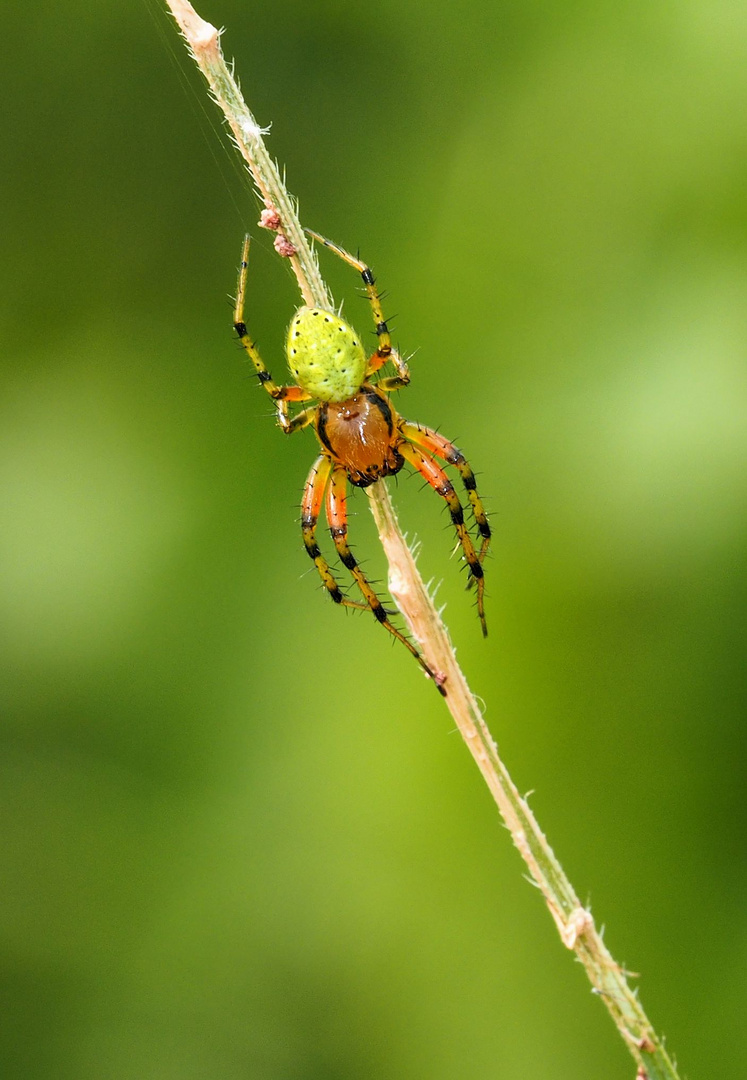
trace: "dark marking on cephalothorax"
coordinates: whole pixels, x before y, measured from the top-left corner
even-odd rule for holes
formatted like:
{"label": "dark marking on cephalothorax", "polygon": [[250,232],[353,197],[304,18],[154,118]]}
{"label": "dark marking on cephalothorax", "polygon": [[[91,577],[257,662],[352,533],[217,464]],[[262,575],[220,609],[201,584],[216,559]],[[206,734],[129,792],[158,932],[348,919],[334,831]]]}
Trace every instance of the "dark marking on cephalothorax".
{"label": "dark marking on cephalothorax", "polygon": [[372,387],[366,386],[362,390],[368,400],[378,408],[387,423],[388,434],[391,436],[393,432],[393,421],[391,409],[387,400]]}
{"label": "dark marking on cephalothorax", "polygon": [[328,403],[324,402],[318,407],[316,422],[316,428],[319,439],[326,449],[332,454],[335,454],[326,430],[328,414]]}

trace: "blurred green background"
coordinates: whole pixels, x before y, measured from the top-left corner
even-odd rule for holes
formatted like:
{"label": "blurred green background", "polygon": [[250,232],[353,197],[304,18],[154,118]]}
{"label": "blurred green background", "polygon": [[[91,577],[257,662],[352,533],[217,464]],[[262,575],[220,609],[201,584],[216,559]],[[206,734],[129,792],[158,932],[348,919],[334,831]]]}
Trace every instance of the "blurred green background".
{"label": "blurred green background", "polygon": [[[230,301],[244,228],[254,229],[249,319],[272,370],[281,373],[283,332],[298,298],[221,141],[219,121],[158,3],[43,3],[4,9],[2,371],[0,598],[3,647],[1,789],[2,1076],[31,1080],[480,1078],[633,1080],[634,1064],[551,923],[438,696],[371,620],[335,611],[309,572],[297,523],[301,487],[315,452],[311,432],[284,440],[232,337]],[[490,639],[483,643],[439,499],[403,476],[393,493],[405,528],[422,541],[421,568],[437,581],[457,649],[505,757],[582,897],[589,898],[615,957],[641,975],[641,999],[688,1076],[737,1080],[747,1072],[744,671],[747,276],[747,13],[736,1],[378,3],[206,0],[199,11],[220,26],[248,98],[310,226],[363,254],[378,273],[403,351],[416,353],[400,410],[457,438],[480,475],[497,537],[488,570]],[[349,318],[367,329],[368,311],[347,268],[323,256],[323,267]],[[352,543],[371,574],[384,575],[364,495],[355,496]]]}

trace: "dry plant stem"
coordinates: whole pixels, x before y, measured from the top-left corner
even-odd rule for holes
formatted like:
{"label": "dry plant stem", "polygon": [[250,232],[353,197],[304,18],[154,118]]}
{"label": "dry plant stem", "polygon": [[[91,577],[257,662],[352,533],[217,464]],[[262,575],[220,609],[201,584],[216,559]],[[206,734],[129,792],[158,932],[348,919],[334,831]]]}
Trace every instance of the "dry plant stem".
{"label": "dry plant stem", "polygon": [[[429,596],[398,525],[385,483],[379,482],[366,489],[389,565],[389,583],[391,592],[432,670],[443,680],[448,707],[493,796],[507,828],[536,885],[542,893],[565,946],[574,951],[586,970],[594,991],[602,998],[638,1065],[637,1080],[678,1080],[676,1069],[620,968],[608,951],[588,909],[581,904],[527,804],[513,784],[455,656],[445,628]],[[305,302],[328,308],[332,303],[292,202],[264,144],[261,130],[244,102],[239,89],[221,54],[218,31],[199,17],[186,0],[167,0],[195,59],[206,78],[215,99],[223,111],[267,208],[276,210],[283,235],[292,246],[291,262]]]}
{"label": "dry plant stem", "polygon": [[247,164],[266,207],[275,211],[281,221],[283,236],[296,251],[289,257],[305,303],[311,306],[331,307],[331,301],[316,260],[300,224],[296,210],[274,162],[269,155],[263,141],[263,132],[245,103],[238,85],[222,54],[219,41],[220,32],[198,15],[188,0],[166,0],[181,30],[195,61],[205,77],[214,99],[223,112],[232,132],[236,145]]}

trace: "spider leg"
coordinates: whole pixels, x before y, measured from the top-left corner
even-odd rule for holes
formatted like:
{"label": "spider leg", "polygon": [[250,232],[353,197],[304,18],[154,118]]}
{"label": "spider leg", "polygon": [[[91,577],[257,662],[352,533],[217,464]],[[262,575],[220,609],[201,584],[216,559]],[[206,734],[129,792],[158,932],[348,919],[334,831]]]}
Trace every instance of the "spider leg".
{"label": "spider leg", "polygon": [[402,421],[399,425],[400,432],[410,441],[454,466],[460,473],[482,540],[478,561],[483,562],[488,549],[491,537],[491,531],[483,505],[478,493],[474,473],[461,452],[455,445],[433,430],[421,425]]}
{"label": "spider leg", "polygon": [[314,422],[318,410],[318,406],[312,406],[301,411],[292,418],[287,421],[287,425],[284,427],[284,431],[289,434],[302,429],[308,426]]}
{"label": "spider leg", "polygon": [[444,691],[421,655],[409,640],[392,625],[380,600],[360,568],[348,545],[347,534],[347,475],[344,468],[338,466],[333,469],[331,480],[327,491],[326,506],[327,517],[330,530],[337,552],[344,566],[350,571],[375,618],[382,625],[399,641],[403,644],[415,658],[428,676],[433,679],[443,695]]}
{"label": "spider leg", "polygon": [[307,552],[314,563],[325,587],[336,604],[366,610],[368,605],[349,600],[343,594],[327,562],[321,553],[316,541],[316,529],[325,491],[333,465],[332,459],[325,455],[320,455],[312,466],[304,488],[301,507],[301,520],[303,540]]}
{"label": "spider leg", "polygon": [[253,364],[260,382],[276,404],[278,412],[278,418],[280,425],[287,434],[307,425],[304,423],[297,424],[289,418],[288,403],[311,400],[312,395],[299,386],[280,386],[274,382],[260,355],[256,346],[250,337],[244,319],[244,311],[250,239],[248,235],[244,239],[238,282],[236,302],[234,314],[234,326],[240,342]]}
{"label": "spider leg", "polygon": [[446,473],[433,459],[409,442],[401,442],[397,447],[399,452],[447,502],[452,520],[470,570],[471,577],[477,585],[477,606],[483,635],[488,636],[484,609],[484,582],[483,569],[469,533],[464,523],[463,508]]}
{"label": "spider leg", "polygon": [[383,381],[389,385],[381,385],[386,392],[408,385],[410,378],[408,366],[396,350],[392,347],[390,333],[383,312],[380,295],[376,287],[374,275],[370,268],[361,260],[353,256],[340,246],[309,229],[305,229],[315,240],[329,249],[360,273],[370,302],[378,340],[377,351],[370,357],[366,373],[366,378],[380,369],[387,361],[391,361],[397,372],[397,376]]}
{"label": "spider leg", "polygon": [[[378,389],[386,393],[403,388],[409,384],[410,380],[409,369],[398,353],[393,352],[391,358],[394,365],[400,370],[400,368],[404,370],[404,374],[380,379],[376,385]],[[373,373],[369,364],[369,368],[366,373],[366,377]]]}

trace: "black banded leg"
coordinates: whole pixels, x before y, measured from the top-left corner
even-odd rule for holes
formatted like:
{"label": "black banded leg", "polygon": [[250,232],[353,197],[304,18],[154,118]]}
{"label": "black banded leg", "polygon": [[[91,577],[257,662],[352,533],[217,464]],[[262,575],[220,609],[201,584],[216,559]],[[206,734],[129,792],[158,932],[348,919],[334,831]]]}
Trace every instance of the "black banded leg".
{"label": "black banded leg", "polygon": [[399,426],[401,432],[410,441],[454,466],[460,473],[482,540],[479,556],[480,564],[484,561],[491,540],[491,529],[482,502],[478,493],[474,473],[462,453],[455,445],[433,430],[423,426],[403,421]]}
{"label": "black banded leg", "polygon": [[388,389],[396,389],[409,383],[409,372],[406,364],[392,347],[390,334],[381,305],[381,297],[376,287],[373,271],[363,261],[353,256],[343,248],[310,229],[304,230],[317,241],[332,251],[361,274],[371,307],[378,340],[378,348],[371,358],[366,373],[367,377],[375,372],[389,360],[395,365],[400,382]]}
{"label": "black banded leg", "polygon": [[484,609],[484,580],[483,569],[464,521],[463,509],[449,478],[440,466],[431,457],[421,452],[413,443],[403,442],[397,448],[399,452],[424,478],[446,502],[472,578],[477,585],[477,607],[483,634],[487,637],[487,628]]}
{"label": "black banded leg", "polygon": [[343,565],[350,571],[376,620],[404,645],[415,658],[429,677],[434,680],[439,691],[445,696],[443,688],[418,651],[408,639],[392,625],[379,598],[363,573],[350,549],[347,538],[347,476],[344,468],[336,467],[333,472],[327,491],[326,509],[329,528],[338,554]]}
{"label": "black banded leg", "polygon": [[307,553],[314,563],[325,587],[336,604],[367,610],[367,605],[348,600],[341,591],[328,563],[321,553],[316,541],[316,530],[325,492],[333,464],[330,458],[325,455],[320,455],[315,462],[308,476],[303,492],[301,508],[301,521],[303,540]]}
{"label": "black banded leg", "polygon": [[234,314],[234,328],[241,344],[254,365],[258,379],[271,398],[275,401],[278,411],[278,419],[281,427],[288,433],[306,425],[295,425],[288,415],[288,402],[310,401],[311,395],[299,386],[280,386],[274,382],[260,355],[256,346],[250,337],[244,319],[244,311],[250,238],[247,234],[244,241],[238,281],[236,302]]}

